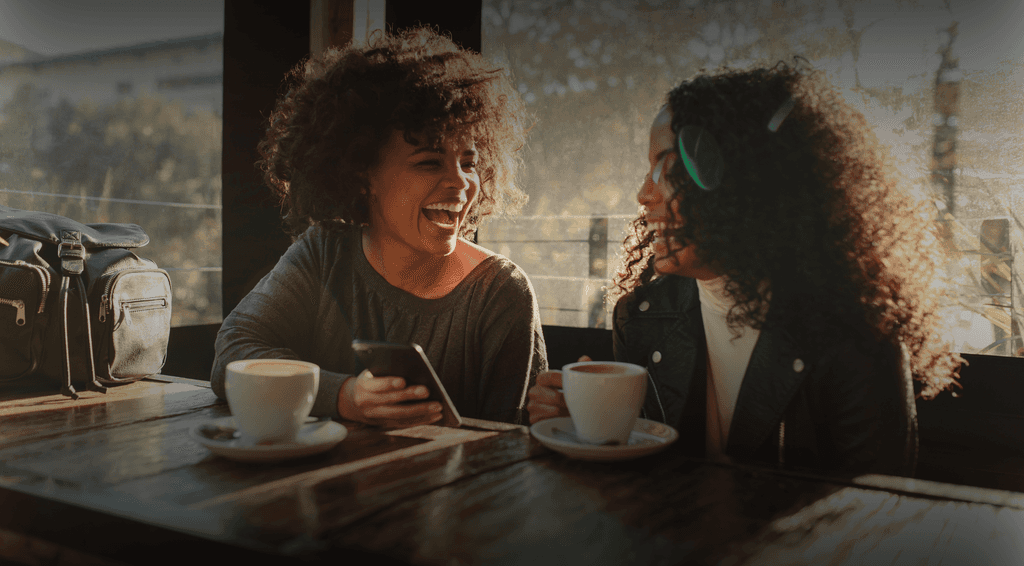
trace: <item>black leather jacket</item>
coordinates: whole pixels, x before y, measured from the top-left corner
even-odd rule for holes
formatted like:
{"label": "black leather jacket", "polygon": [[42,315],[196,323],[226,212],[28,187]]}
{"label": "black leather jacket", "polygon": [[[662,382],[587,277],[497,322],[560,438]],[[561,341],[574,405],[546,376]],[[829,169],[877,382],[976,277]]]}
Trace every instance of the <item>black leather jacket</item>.
{"label": "black leather jacket", "polygon": [[[761,331],[742,382],[725,452],[735,461],[842,474],[878,473],[913,476],[917,453],[917,426],[912,379],[905,359],[890,346],[852,337],[819,352],[798,344],[786,329],[766,325]],[[647,367],[650,379],[642,417],[672,425],[680,432],[679,446],[698,458],[705,455],[706,367],[707,352],[696,281],[678,276],[662,276],[619,300],[614,312],[614,358]]]}

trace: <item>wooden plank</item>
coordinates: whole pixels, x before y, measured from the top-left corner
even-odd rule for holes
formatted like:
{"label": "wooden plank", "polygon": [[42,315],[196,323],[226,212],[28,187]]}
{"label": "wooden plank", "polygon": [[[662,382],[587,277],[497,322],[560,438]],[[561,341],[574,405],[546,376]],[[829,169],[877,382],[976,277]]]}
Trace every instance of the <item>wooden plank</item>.
{"label": "wooden plank", "polygon": [[[4,444],[0,451],[6,481],[58,481],[84,487],[102,487],[197,463],[208,455],[207,449],[188,437],[189,428],[201,422],[229,414],[226,404],[217,404],[212,391],[205,389],[130,400],[66,412],[31,413],[20,416],[18,422],[0,421],[0,425],[5,431]],[[13,442],[7,438],[7,431],[13,431]]]}
{"label": "wooden plank", "polygon": [[300,490],[368,468],[383,465],[396,464],[405,459],[472,441],[491,437],[500,433],[493,431],[478,431],[426,425],[390,431],[384,433],[391,436],[425,439],[429,442],[414,445],[361,459],[331,466],[326,466],[304,473],[289,476],[276,481],[263,483],[199,502],[190,506],[198,509],[238,502],[244,500],[247,504],[271,498],[284,491]]}
{"label": "wooden plank", "polygon": [[37,537],[28,536],[8,530],[0,529],[0,559],[23,565],[34,566],[127,566],[125,563],[58,545]]}
{"label": "wooden plank", "polygon": [[186,384],[201,388],[209,389],[211,386],[210,381],[206,379],[198,379],[162,374],[157,375],[148,377],[143,380],[143,381]]}
{"label": "wooden plank", "polygon": [[[78,401],[55,392],[55,385],[48,383],[18,383],[5,390],[0,390],[0,417],[30,412],[92,406],[118,400],[137,399],[169,392],[205,389],[209,389],[209,384],[196,380],[188,380],[164,376],[149,380],[142,380],[132,383],[108,388],[106,393],[81,391]],[[178,384],[170,388],[165,384],[171,382]]]}
{"label": "wooden plank", "polygon": [[857,477],[852,482],[859,486],[865,486],[883,490],[889,493],[898,493],[959,501],[970,503],[983,503],[1001,507],[1015,508],[1024,511],[1024,494],[1016,491],[967,486],[928,480],[871,474]]}
{"label": "wooden plank", "polygon": [[209,388],[199,388],[191,385],[178,383],[168,384],[148,382],[137,382],[103,394],[91,392],[85,394],[77,401],[59,395],[9,401],[0,403],[0,430],[4,431],[0,439],[0,455],[19,445],[78,435],[92,431],[112,430],[140,421],[149,420],[158,421],[170,416],[193,413],[220,402]]}
{"label": "wooden plank", "polygon": [[[223,465],[247,481],[252,476],[281,475],[281,481],[266,480],[252,484],[253,489],[228,491],[222,487],[220,492],[228,496],[202,499],[191,498],[187,509],[217,518],[231,536],[247,546],[270,546],[297,558],[325,557],[344,549],[330,549],[326,534],[359,523],[400,501],[427,496],[438,488],[527,459],[544,450],[530,441],[524,426],[497,434],[490,430],[474,440],[423,453],[413,454],[386,464],[358,465],[346,470],[333,466],[330,460],[302,470],[299,462],[260,466],[247,466],[222,460]],[[181,494],[162,493],[154,496],[147,487],[174,484],[182,475],[174,473],[146,481],[116,487],[116,493],[129,498],[140,496],[184,504]],[[377,438],[383,436],[378,429],[368,429]],[[357,547],[347,547],[351,550],[365,551]]]}
{"label": "wooden plank", "polygon": [[781,509],[797,508],[833,488],[765,474],[748,474],[731,468],[710,466],[665,453],[633,461],[604,463],[572,461],[556,454],[481,473],[446,486],[425,497],[405,499],[329,536],[331,547],[355,547],[397,558],[415,556],[420,563],[599,564],[714,564],[733,545],[751,536]]}
{"label": "wooden plank", "polygon": [[[300,459],[263,463],[238,462],[215,455],[183,435],[175,452],[179,460],[178,465],[152,466],[149,472],[130,478],[125,477],[115,485],[109,486],[109,490],[132,500],[145,501],[158,500],[189,508],[202,502],[227,494],[257,488],[264,484],[272,484],[293,476],[301,476],[323,468],[374,458],[380,455],[430,442],[422,439],[382,435],[377,428],[346,422],[349,433],[345,440],[328,452]],[[173,434],[188,435],[185,429]]]}
{"label": "wooden plank", "polygon": [[1020,535],[1024,512],[993,506],[897,496],[882,491],[876,492],[847,488],[815,502],[794,514],[782,517],[772,522],[756,537],[745,543],[731,562],[741,564],[948,564],[953,565],[1018,563],[1024,554],[1024,540]]}

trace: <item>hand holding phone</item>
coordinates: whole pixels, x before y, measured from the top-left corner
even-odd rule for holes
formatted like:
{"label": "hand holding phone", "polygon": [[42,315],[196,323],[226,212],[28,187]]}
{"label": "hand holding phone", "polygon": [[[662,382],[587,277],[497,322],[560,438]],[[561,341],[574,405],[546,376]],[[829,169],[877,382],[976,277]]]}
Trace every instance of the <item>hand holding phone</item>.
{"label": "hand holding phone", "polygon": [[403,378],[395,376],[385,376],[375,377],[368,370],[363,373],[347,380],[343,386],[339,401],[339,408],[341,415],[345,419],[368,423],[386,428],[400,428],[437,423],[442,417],[440,404],[428,400],[429,391],[419,386],[408,386]]}
{"label": "hand holding phone", "polygon": [[[371,412],[377,415],[386,415],[392,420],[401,419],[404,424],[393,424],[389,426],[411,426],[415,424],[427,424],[422,419],[429,418],[429,422],[441,421],[437,424],[455,427],[462,426],[461,418],[438,377],[422,349],[416,344],[400,344],[355,340],[352,344],[353,351],[363,365],[374,376],[368,384],[356,380],[354,396],[362,389],[376,392],[379,398],[388,400],[390,405]],[[440,406],[440,419],[434,418],[438,415],[438,411],[427,411],[426,408]]]}

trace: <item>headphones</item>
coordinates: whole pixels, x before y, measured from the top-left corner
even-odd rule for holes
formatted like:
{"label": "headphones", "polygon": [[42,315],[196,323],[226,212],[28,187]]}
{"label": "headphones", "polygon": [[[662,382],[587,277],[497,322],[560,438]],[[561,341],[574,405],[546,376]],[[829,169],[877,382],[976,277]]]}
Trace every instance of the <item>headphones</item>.
{"label": "headphones", "polygon": [[[724,177],[724,159],[720,149],[712,134],[701,126],[689,125],[682,127],[677,138],[677,150],[686,170],[698,187],[706,191],[712,191],[720,185]],[[773,133],[777,132],[782,123],[795,107],[796,101],[791,95],[777,110],[768,122],[767,129]],[[663,161],[654,172],[659,179]]]}

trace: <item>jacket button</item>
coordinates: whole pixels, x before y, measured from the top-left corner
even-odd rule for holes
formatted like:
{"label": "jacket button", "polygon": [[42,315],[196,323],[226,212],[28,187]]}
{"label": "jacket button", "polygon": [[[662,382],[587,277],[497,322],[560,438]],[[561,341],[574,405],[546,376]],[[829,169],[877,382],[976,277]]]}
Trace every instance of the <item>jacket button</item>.
{"label": "jacket button", "polygon": [[641,312],[645,312],[649,309],[650,305],[648,301],[642,301],[638,307],[638,308]]}
{"label": "jacket button", "polygon": [[805,366],[804,362],[798,358],[793,361],[793,370],[798,373],[802,372],[804,370]]}
{"label": "jacket button", "polygon": [[651,358],[654,363],[658,363],[661,361],[662,357],[660,351],[654,351],[651,356]]}

